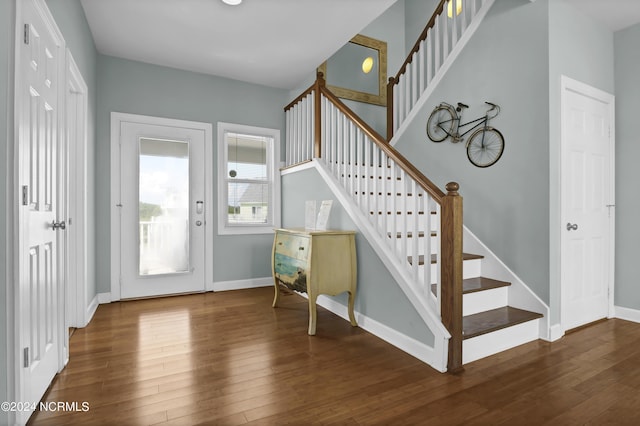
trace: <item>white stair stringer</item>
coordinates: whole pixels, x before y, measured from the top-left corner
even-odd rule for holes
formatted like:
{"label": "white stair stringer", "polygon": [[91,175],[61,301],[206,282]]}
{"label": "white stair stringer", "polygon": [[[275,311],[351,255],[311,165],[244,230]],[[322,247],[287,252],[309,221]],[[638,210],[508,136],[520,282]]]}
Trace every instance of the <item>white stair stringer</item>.
{"label": "white stair stringer", "polygon": [[441,321],[436,304],[428,291],[415,284],[410,277],[407,269],[401,267],[398,263],[397,258],[373,224],[368,219],[328,167],[320,161],[313,159],[310,163],[318,172],[332,191],[347,213],[387,268],[434,336],[434,347],[430,357],[425,358],[425,354],[410,353],[415,357],[424,361],[440,372],[447,372],[448,341],[451,336]]}
{"label": "white stair stringer", "polygon": [[[463,224],[463,247],[464,251],[478,254],[483,256],[482,265],[482,275],[495,279],[511,283],[508,289],[508,306],[543,314],[543,317],[536,322],[538,329],[537,337],[541,339],[551,341],[549,326],[550,309],[529,287],[465,226]],[[496,350],[494,353],[500,352],[500,350]]]}
{"label": "white stair stringer", "polygon": [[394,132],[393,137],[389,142],[392,147],[397,143],[412,121],[417,117],[421,110],[446,74],[449,69],[479,27],[493,4],[495,0],[486,0],[472,20],[471,22],[440,67],[434,75],[431,81],[420,95],[417,101],[400,125]]}

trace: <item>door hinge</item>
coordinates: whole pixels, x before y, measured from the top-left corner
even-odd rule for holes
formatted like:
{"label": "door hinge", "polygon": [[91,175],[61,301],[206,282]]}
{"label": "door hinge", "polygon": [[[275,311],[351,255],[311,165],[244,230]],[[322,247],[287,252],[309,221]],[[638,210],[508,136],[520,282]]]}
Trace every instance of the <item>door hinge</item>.
{"label": "door hinge", "polygon": [[28,24],[24,24],[24,44],[29,45],[30,41],[30,35],[29,37],[30,31],[30,25]]}
{"label": "door hinge", "polygon": [[30,367],[29,366],[29,348],[27,347],[26,346],[23,350],[23,364],[24,368]]}
{"label": "door hinge", "polygon": [[28,205],[28,185],[23,185],[22,188],[22,205],[24,205],[24,206]]}

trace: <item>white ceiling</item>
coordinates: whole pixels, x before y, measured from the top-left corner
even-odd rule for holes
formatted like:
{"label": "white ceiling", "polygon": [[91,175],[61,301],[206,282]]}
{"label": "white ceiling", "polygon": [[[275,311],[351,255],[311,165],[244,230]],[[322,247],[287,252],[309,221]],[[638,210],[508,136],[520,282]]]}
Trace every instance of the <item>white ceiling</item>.
{"label": "white ceiling", "polygon": [[[240,6],[229,6],[218,0],[81,0],[98,51],[103,54],[170,67],[226,77],[278,88],[289,89],[296,87],[324,61],[397,0],[244,0]],[[614,32],[640,22],[640,0],[564,0],[599,20]]]}
{"label": "white ceiling", "polygon": [[591,16],[605,25],[611,30],[615,32],[640,22],[640,0],[564,0],[568,3],[571,4],[586,14]]}
{"label": "white ceiling", "polygon": [[245,0],[240,6],[229,6],[218,0],[81,0],[98,51],[103,54],[170,67],[226,77],[273,87],[288,89],[294,88],[315,71],[314,69],[388,8],[397,0]]}

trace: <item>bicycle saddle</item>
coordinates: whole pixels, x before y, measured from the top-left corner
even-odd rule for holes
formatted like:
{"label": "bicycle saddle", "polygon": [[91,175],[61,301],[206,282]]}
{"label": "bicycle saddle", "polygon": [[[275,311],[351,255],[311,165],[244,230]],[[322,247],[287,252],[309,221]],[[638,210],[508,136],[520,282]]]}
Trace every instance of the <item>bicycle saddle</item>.
{"label": "bicycle saddle", "polygon": [[459,102],[458,103],[457,111],[461,111],[464,108],[469,108],[469,106],[463,103]]}

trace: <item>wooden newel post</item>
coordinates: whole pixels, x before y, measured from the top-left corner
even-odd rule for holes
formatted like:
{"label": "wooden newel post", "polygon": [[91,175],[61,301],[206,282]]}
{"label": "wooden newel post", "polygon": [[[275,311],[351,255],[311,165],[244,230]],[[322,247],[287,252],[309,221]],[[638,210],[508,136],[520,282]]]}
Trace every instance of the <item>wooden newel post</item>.
{"label": "wooden newel post", "polygon": [[322,104],[322,93],[321,88],[324,88],[326,83],[322,72],[318,71],[314,89],[315,93],[314,100],[314,158],[321,158],[322,153],[321,150],[322,126],[322,110],[321,112]]}
{"label": "wooden newel post", "polygon": [[449,342],[448,359],[448,371],[454,373],[462,371],[462,304],[463,222],[463,198],[458,194],[459,184],[455,182],[451,182],[446,185],[447,194],[443,199],[441,208],[442,218],[441,228],[442,232],[441,238],[442,258],[441,272],[442,276],[441,301],[441,314],[443,323],[451,335]]}
{"label": "wooden newel post", "polygon": [[388,80],[387,89],[387,142],[390,142],[393,136],[394,116],[394,104],[393,100],[394,92],[394,86],[396,82],[394,77],[390,77]]}

